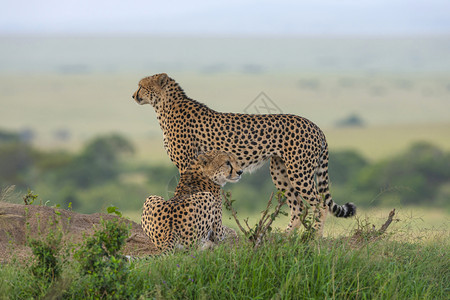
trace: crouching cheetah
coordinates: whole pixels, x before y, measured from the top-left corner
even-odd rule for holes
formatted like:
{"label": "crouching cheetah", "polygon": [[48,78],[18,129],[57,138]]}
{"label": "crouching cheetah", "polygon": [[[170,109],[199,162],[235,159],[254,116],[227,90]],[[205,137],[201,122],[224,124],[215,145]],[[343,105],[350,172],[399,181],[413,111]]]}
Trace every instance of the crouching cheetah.
{"label": "crouching cheetah", "polygon": [[355,214],[356,208],[351,202],[341,206],[333,202],[328,187],[328,146],[323,132],[312,122],[299,116],[286,114],[266,114],[258,115],[216,112],[205,105],[189,98],[175,80],[163,73],[144,78],[140,81],[138,90],[132,96],[138,104],[150,104],[154,107],[164,138],[164,146],[170,158],[182,174],[198,151],[206,152],[215,149],[235,154],[243,171],[251,171],[261,166],[269,159],[272,179],[277,188],[285,194],[290,208],[290,220],[287,230],[299,227],[305,208],[304,201],[313,207],[317,221],[313,227],[321,233],[326,215],[327,209],[337,217],[349,217]]}
{"label": "crouching cheetah", "polygon": [[237,236],[234,230],[222,227],[222,208],[220,188],[228,182],[237,182],[240,178],[242,171],[235,156],[221,151],[214,150],[207,153],[198,155],[187,169],[182,173],[173,198],[167,201],[158,196],[151,196],[146,199],[143,209],[141,224],[143,230],[159,250],[163,252],[170,250],[177,246],[187,246],[199,242],[205,245],[208,241],[219,242],[230,235]]}

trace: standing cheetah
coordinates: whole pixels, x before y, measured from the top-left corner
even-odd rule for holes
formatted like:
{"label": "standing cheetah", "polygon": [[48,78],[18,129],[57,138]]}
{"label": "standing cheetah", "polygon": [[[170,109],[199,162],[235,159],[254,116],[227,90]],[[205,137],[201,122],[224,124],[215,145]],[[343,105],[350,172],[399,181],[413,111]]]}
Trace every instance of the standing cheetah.
{"label": "standing cheetah", "polygon": [[158,196],[151,196],[147,198],[144,204],[141,222],[143,230],[157,248],[163,252],[170,250],[177,246],[188,246],[198,242],[207,245],[210,241],[217,242],[221,241],[229,235],[237,236],[234,230],[225,228],[222,224],[222,207],[220,189],[225,183],[238,181],[242,172],[235,156],[221,151],[214,150],[205,154],[201,154],[193,160],[190,166],[182,173],[173,198],[167,201]]}
{"label": "standing cheetah", "polygon": [[278,189],[285,193],[290,210],[290,220],[287,231],[300,226],[305,209],[304,201],[313,207],[317,221],[313,226],[321,235],[327,209],[337,217],[349,217],[355,215],[356,207],[351,202],[341,206],[333,202],[328,187],[328,146],[323,132],[312,122],[299,116],[286,114],[265,114],[259,115],[216,112],[205,105],[189,98],[175,80],[163,73],[144,78],[140,81],[138,89],[132,97],[139,104],[150,104],[154,107],[164,138],[164,146],[170,158],[182,173],[189,165],[190,160],[200,151],[206,152],[215,149],[235,154],[243,171],[251,171],[263,165],[266,161],[270,159],[270,170],[273,182]]}

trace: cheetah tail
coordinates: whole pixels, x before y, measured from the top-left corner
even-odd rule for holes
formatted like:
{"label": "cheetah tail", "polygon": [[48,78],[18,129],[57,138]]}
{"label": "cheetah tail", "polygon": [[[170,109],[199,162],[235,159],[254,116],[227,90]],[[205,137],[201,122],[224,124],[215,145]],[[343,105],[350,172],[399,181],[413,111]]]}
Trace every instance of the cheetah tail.
{"label": "cheetah tail", "polygon": [[328,150],[325,148],[323,152],[319,161],[319,166],[316,173],[317,177],[318,191],[329,210],[336,217],[340,217],[347,218],[352,216],[356,214],[356,206],[352,203],[347,203],[343,205],[339,205],[333,201],[329,189],[328,164]]}

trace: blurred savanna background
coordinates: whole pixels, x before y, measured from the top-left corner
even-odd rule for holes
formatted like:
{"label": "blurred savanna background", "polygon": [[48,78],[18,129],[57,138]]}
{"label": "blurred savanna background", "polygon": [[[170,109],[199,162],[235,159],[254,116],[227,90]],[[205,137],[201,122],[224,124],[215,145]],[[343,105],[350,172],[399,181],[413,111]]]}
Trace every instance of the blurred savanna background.
{"label": "blurred savanna background", "polygon": [[[176,1],[48,1],[32,2],[16,1],[3,5],[0,14],[0,174],[1,200],[22,203],[22,196],[29,188],[40,196],[35,204],[56,205],[84,213],[104,212],[107,207],[115,206],[129,218],[139,222],[141,208],[146,196],[153,194],[171,198],[179,176],[163,148],[162,135],[152,106],[138,106],[131,98],[141,78],[164,71],[183,87],[187,95],[218,111],[229,112],[298,114],[315,122],[326,134],[330,149],[331,194],[337,203],[353,202],[360,208],[358,216],[385,219],[388,211],[396,207],[400,219],[409,219],[415,227],[427,229],[448,229],[450,212],[450,4],[446,1],[397,0],[393,1],[250,1],[209,2],[198,0],[186,2]],[[231,191],[240,217],[256,219],[274,190],[267,165],[252,174],[245,174],[240,183],[226,186]],[[328,219],[327,234],[354,226],[356,221]],[[288,217],[276,220],[281,229],[288,224]],[[224,217],[226,223],[233,226],[232,221]]]}

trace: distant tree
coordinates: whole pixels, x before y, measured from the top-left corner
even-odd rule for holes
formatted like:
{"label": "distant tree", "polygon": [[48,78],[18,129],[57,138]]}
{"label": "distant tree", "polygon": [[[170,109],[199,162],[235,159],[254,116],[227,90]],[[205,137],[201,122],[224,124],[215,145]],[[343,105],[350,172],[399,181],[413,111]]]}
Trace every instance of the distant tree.
{"label": "distant tree", "polygon": [[301,89],[310,90],[319,90],[321,86],[321,83],[319,79],[313,78],[306,78],[299,80],[298,84]]}
{"label": "distant tree", "polygon": [[357,152],[352,150],[346,150],[344,151],[330,152],[329,159],[329,174],[330,180],[335,184],[344,184],[352,182],[356,179],[355,178],[360,171],[369,164],[367,160]]}
{"label": "distant tree", "polygon": [[376,204],[383,201],[383,197],[387,196],[394,192],[403,204],[432,204],[436,199],[441,186],[450,182],[450,155],[429,144],[420,143],[413,146],[403,154],[372,166],[363,170],[358,176],[356,184],[357,189],[363,192],[370,192],[373,196],[378,195],[372,204]]}
{"label": "distant tree", "polygon": [[19,134],[16,134],[18,133],[2,130],[0,130],[0,144],[5,143],[14,142],[18,142],[20,139]]}
{"label": "distant tree", "polygon": [[71,137],[71,132],[67,129],[61,128],[53,132],[53,135],[56,140],[63,141],[68,141]]}
{"label": "distant tree", "polygon": [[361,127],[365,126],[365,123],[361,117],[356,114],[352,114],[347,117],[343,119],[336,122],[336,126],[339,127]]}
{"label": "distant tree", "polygon": [[36,134],[33,130],[29,128],[24,128],[26,129],[21,130],[19,134],[20,138],[20,140],[26,143],[31,143],[36,136]]}
{"label": "distant tree", "polygon": [[8,143],[0,143],[0,181],[3,186],[12,185],[16,185],[17,188],[26,188],[28,184],[27,179],[27,175],[33,165],[35,154],[30,146],[21,142],[10,142]]}
{"label": "distant tree", "polygon": [[120,160],[121,156],[127,153],[134,153],[134,149],[131,143],[126,139],[119,135],[113,134],[114,135],[103,136],[95,139],[88,143],[82,153],[73,160],[72,163],[67,166],[62,175],[62,180],[70,180],[77,186],[84,188],[110,180],[114,179],[118,176],[120,168]]}

